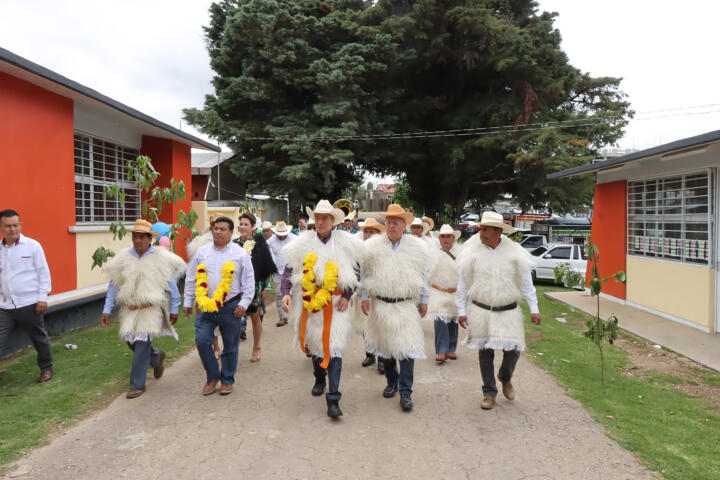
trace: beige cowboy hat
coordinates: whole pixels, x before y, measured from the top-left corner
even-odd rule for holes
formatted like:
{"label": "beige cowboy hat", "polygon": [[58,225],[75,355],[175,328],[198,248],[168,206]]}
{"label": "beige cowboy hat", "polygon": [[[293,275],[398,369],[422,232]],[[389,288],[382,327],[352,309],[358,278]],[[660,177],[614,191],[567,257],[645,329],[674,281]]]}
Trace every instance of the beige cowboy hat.
{"label": "beige cowboy hat", "polygon": [[407,231],[410,232],[411,227],[414,226],[421,226],[423,230],[423,234],[424,234],[429,231],[429,224],[425,222],[423,222],[421,218],[420,218],[415,217],[412,221],[407,227]]}
{"label": "beige cowboy hat", "polygon": [[424,216],[421,218],[422,222],[427,223],[429,227],[429,230],[432,230],[434,228],[435,224],[433,219],[429,217],[425,216]]}
{"label": "beige cowboy hat", "polygon": [[386,219],[389,217],[394,217],[403,219],[408,224],[412,222],[414,218],[413,214],[405,211],[399,204],[390,204],[386,213],[380,213],[379,215],[382,219]]}
{"label": "beige cowboy hat", "polygon": [[272,223],[268,221],[264,221],[261,225],[261,230],[268,230],[272,229]]}
{"label": "beige cowboy hat", "polygon": [[439,231],[433,232],[434,237],[438,238],[442,235],[453,234],[456,240],[461,236],[461,232],[458,230],[454,230],[451,226],[447,224],[443,224]]}
{"label": "beige cowboy hat", "polygon": [[278,221],[275,226],[270,229],[277,235],[280,236],[287,236],[292,230],[292,226],[287,224],[283,221]]}
{"label": "beige cowboy hat", "polygon": [[341,209],[333,207],[331,203],[327,200],[320,200],[313,211],[310,207],[306,207],[306,211],[310,219],[314,222],[315,218],[315,214],[328,214],[333,216],[334,220],[333,225],[338,225],[345,220],[345,213]]}
{"label": "beige cowboy hat", "polygon": [[160,232],[152,231],[152,224],[145,220],[141,219],[137,219],[135,222],[131,232],[144,233],[151,235],[154,239],[160,236]]}
{"label": "beige cowboy hat", "polygon": [[374,218],[371,217],[366,220],[364,222],[360,222],[364,224],[360,227],[363,231],[367,229],[374,229],[381,233],[385,231],[385,226],[381,224]]}
{"label": "beige cowboy hat", "polygon": [[487,211],[483,213],[481,219],[478,225],[481,226],[490,226],[503,229],[503,233],[509,234],[515,232],[513,227],[503,222],[503,216],[497,212]]}

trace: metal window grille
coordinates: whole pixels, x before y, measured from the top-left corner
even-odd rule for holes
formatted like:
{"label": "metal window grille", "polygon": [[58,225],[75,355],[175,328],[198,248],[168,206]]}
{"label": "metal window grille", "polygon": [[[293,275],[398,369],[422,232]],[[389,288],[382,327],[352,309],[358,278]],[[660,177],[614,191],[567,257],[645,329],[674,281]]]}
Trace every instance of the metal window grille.
{"label": "metal window grille", "polygon": [[711,265],[713,248],[713,201],[714,195],[713,170],[706,170],[697,173],[629,182],[627,196],[628,217],[627,226],[627,254],[632,255],[698,264]]}
{"label": "metal window grille", "polygon": [[[127,172],[126,163],[139,155],[137,150],[121,146],[108,141],[81,134],[76,132],[74,136],[74,157],[75,179],[76,209],[76,220],[77,224],[98,223],[108,223],[114,221],[130,222],[140,217],[141,202],[139,189],[132,183],[127,180]],[[122,205],[118,200],[106,197],[104,193],[107,185],[116,182],[125,196],[125,201]]]}

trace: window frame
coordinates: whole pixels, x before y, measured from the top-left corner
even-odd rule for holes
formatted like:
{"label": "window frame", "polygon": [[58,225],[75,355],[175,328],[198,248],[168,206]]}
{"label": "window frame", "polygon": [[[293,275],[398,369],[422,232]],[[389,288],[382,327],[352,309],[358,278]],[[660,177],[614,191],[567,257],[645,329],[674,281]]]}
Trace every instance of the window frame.
{"label": "window frame", "polygon": [[[715,210],[716,186],[715,169],[711,168],[702,169],[628,180],[626,194],[626,216],[625,249],[627,256],[712,268],[714,264],[715,220]],[[687,195],[694,189],[705,189],[705,195]],[[705,185],[697,186],[687,184],[703,178]],[[648,195],[653,195],[654,205],[648,206]],[[692,236],[706,235],[706,239],[688,238],[688,234]],[[698,213],[686,210],[703,208],[707,211]],[[700,251],[700,242],[705,242],[705,252]],[[688,225],[697,227],[702,225],[704,229],[694,230]],[[696,199],[704,198],[706,203],[698,203]],[[649,231],[656,235],[645,235]],[[667,237],[668,232],[676,236]],[[676,229],[667,229],[673,225]],[[699,256],[703,253],[704,259]]]}
{"label": "window frame", "polygon": [[[122,145],[116,142],[80,131],[74,130],[74,160],[75,216],[77,225],[108,225],[112,222],[131,222],[140,217],[142,200],[140,188],[128,180],[126,163],[140,154],[138,149]],[[119,200],[106,197],[104,193],[107,186],[114,181],[126,195],[125,203],[121,204]]]}

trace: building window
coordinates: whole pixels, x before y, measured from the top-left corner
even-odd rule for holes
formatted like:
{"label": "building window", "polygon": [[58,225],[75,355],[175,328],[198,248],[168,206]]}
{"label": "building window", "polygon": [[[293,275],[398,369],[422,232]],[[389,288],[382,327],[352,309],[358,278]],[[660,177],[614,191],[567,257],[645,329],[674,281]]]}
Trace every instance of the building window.
{"label": "building window", "polygon": [[[121,146],[107,141],[81,134],[75,132],[74,139],[74,163],[75,173],[76,223],[107,223],[115,221],[131,222],[140,217],[140,190],[132,183],[127,181],[127,172],[126,163],[138,156],[139,152],[134,149]],[[107,185],[116,182],[125,196],[125,201],[123,205],[116,199],[107,198],[104,193]]]}
{"label": "building window", "polygon": [[627,251],[629,255],[633,255],[692,263],[709,265],[712,257],[713,206],[713,173],[709,170],[700,173],[629,182],[628,187],[628,210]]}

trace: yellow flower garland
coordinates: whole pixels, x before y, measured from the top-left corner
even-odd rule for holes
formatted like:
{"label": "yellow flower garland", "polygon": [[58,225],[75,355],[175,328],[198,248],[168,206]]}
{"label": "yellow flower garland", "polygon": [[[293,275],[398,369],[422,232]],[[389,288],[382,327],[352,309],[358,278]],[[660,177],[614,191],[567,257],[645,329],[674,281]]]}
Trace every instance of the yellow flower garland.
{"label": "yellow flower garland", "polygon": [[223,305],[228,293],[230,292],[233,279],[235,266],[233,262],[228,261],[223,264],[221,281],[214,293],[212,297],[208,297],[208,289],[207,268],[205,264],[198,265],[196,276],[196,289],[195,296],[198,307],[202,312],[211,313],[217,312]]}
{"label": "yellow flower garland", "polygon": [[332,300],[332,294],[337,289],[338,275],[338,266],[332,262],[327,262],[325,268],[325,274],[322,287],[318,289],[315,283],[315,279],[314,266],[317,261],[317,256],[311,252],[306,255],[303,264],[303,275],[302,279],[303,301],[303,307],[309,312],[315,313],[321,310],[328,302]]}

